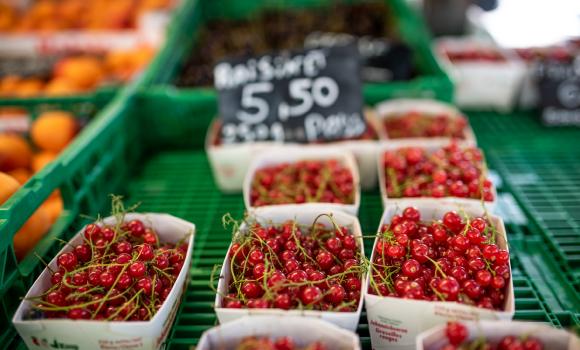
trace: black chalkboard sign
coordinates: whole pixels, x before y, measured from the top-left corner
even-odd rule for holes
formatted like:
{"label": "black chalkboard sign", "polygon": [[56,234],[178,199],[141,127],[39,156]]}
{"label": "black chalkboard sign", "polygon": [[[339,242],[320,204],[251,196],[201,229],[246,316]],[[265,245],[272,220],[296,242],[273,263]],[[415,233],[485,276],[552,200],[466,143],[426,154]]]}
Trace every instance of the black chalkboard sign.
{"label": "black chalkboard sign", "polygon": [[379,38],[367,36],[357,37],[350,34],[342,33],[320,32],[313,32],[306,37],[304,45],[308,48],[341,46],[348,45],[355,45],[358,49],[361,59],[361,76],[363,81],[368,82],[383,82],[405,80],[411,79],[413,74],[413,61],[412,52],[409,46],[403,43],[384,38]]}
{"label": "black chalkboard sign", "polygon": [[366,128],[363,112],[362,84],[360,78],[360,64],[357,48],[351,45],[326,48],[320,48],[258,56],[223,60],[214,67],[214,83],[218,93],[220,115],[222,119],[221,138],[223,143],[250,142],[272,140],[282,142],[297,142],[306,143],[331,141],[355,138],[363,134]]}
{"label": "black chalkboard sign", "polygon": [[550,126],[563,125],[575,125],[580,126],[580,55],[576,59],[568,62],[552,60],[546,60],[538,63],[536,74],[540,99],[540,105],[542,109],[542,120],[545,124]]}

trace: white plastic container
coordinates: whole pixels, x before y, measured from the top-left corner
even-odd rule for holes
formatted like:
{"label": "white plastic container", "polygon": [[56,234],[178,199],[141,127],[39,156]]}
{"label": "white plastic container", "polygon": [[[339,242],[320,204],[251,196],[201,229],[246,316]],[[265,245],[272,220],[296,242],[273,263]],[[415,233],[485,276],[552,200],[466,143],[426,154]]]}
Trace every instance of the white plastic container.
{"label": "white plastic container", "polygon": [[338,327],[330,323],[317,319],[288,316],[256,316],[252,317],[245,317],[210,329],[203,334],[195,350],[233,350],[242,338],[254,336],[259,337],[278,338],[288,336],[292,338],[297,346],[303,347],[315,342],[320,342],[329,350],[360,350],[359,337],[354,333]]}
{"label": "white plastic container", "polygon": [[[169,295],[153,318],[148,321],[128,321],[124,322],[114,321],[108,322],[92,320],[50,319],[26,320],[22,317],[31,309],[31,301],[24,300],[15,312],[12,322],[29,349],[46,349],[49,343],[57,343],[63,348],[68,347],[81,349],[158,349],[166,338],[177,312],[186,284],[194,241],[195,225],[167,214],[147,213],[143,214],[132,213],[125,215],[125,221],[140,220],[148,227],[153,228],[158,234],[161,241],[176,243],[187,236],[188,248],[183,267],[176,280]],[[50,287],[51,271],[47,268],[41,274],[27,293],[26,298],[40,295]],[[71,239],[70,244],[78,244],[83,242],[83,229]],[[117,221],[113,216],[103,219],[104,224],[113,224]],[[49,267],[54,271],[58,270],[56,257],[50,262]],[[71,246],[67,245],[58,254],[71,250]]]}
{"label": "white plastic container", "polygon": [[[469,340],[473,340],[482,337],[493,342],[498,342],[504,337],[509,335],[518,336],[525,336],[530,335],[542,341],[546,350],[575,350],[580,349],[580,341],[577,336],[564,330],[554,328],[542,323],[533,322],[481,321],[479,322],[463,322],[469,333]],[[445,325],[441,325],[420,334],[417,338],[417,343],[416,350],[439,350],[447,343],[447,339],[445,335]]]}
{"label": "white plastic container", "polygon": [[[221,271],[214,305],[218,320],[222,324],[236,320],[246,316],[298,316],[322,319],[338,326],[352,331],[356,330],[362,309],[363,302],[362,297],[363,291],[361,291],[361,299],[355,312],[339,312],[308,310],[299,310],[295,309],[287,310],[268,308],[270,309],[252,309],[246,308],[240,309],[226,308],[222,307],[223,297],[227,292],[231,276],[229,255],[226,255]],[[282,205],[257,208],[251,215],[261,224],[280,224],[288,220],[296,220],[299,224],[311,225],[320,214],[332,214],[333,219],[338,225],[351,227],[351,231],[357,239],[360,255],[364,256],[361,227],[357,217],[340,211],[324,209],[307,205]],[[317,221],[328,227],[333,227],[328,217],[322,217]],[[242,234],[247,228],[247,224],[243,222],[237,234]],[[361,286],[366,286],[366,277],[361,276]],[[230,244],[228,251],[232,248]]]}
{"label": "white plastic container", "polygon": [[[220,190],[227,193],[236,193],[242,191],[244,179],[253,158],[264,151],[277,149],[278,147],[290,145],[271,142],[262,142],[227,144],[220,144],[216,142],[219,135],[219,121],[215,118],[208,129],[205,142],[205,147],[215,181]],[[319,148],[324,147],[353,153],[359,167],[360,182],[363,189],[375,188],[377,179],[376,168],[376,153],[378,140],[349,140],[336,142],[312,145],[308,144],[292,144],[293,146],[307,148],[314,147]],[[378,134],[378,138],[382,138],[382,132],[377,124],[374,111],[365,109],[365,117],[368,123],[373,125]]]}
{"label": "white plastic container", "polygon": [[[504,309],[500,311],[485,309],[453,302],[435,302],[419,300],[413,300],[368,294],[369,276],[367,276],[367,288],[365,288],[365,303],[373,350],[408,350],[415,349],[416,335],[432,327],[443,324],[450,320],[468,321],[479,320],[511,320],[515,312],[515,302],[513,287],[513,282],[511,278],[508,284]],[[453,205],[443,204],[435,200],[423,201],[412,204],[421,212],[421,220],[425,221],[441,219],[445,212],[452,210],[462,210],[471,217],[484,216],[483,210],[466,209]],[[500,249],[508,249],[506,233],[503,220],[499,217],[490,214],[489,219],[496,229],[498,234],[496,241]],[[383,224],[389,223],[395,214],[400,214],[405,207],[401,205],[391,205],[386,208],[379,225],[379,232]],[[377,238],[373,246],[372,261],[378,240]]]}
{"label": "white plastic container", "polygon": [[[459,39],[455,38],[442,38],[435,43],[435,51],[455,84],[455,101],[461,108],[488,109],[493,109],[506,112],[512,110],[516,102],[526,71],[526,66],[518,57],[503,50],[492,43],[470,38]],[[451,62],[446,54],[448,50],[452,51],[473,50],[478,48],[497,51],[505,60],[500,62],[479,60],[455,62]]]}
{"label": "white plastic container", "polygon": [[318,147],[314,146],[308,147],[286,146],[275,150],[262,153],[253,160],[246,175],[244,183],[243,194],[245,205],[248,210],[252,211],[259,207],[251,206],[251,187],[256,172],[261,168],[276,165],[283,163],[293,163],[304,160],[325,160],[336,159],[345,167],[349,170],[353,178],[354,203],[350,204],[341,204],[321,202],[317,203],[307,203],[313,208],[340,210],[349,213],[353,215],[357,215],[360,204],[360,181],[357,164],[351,153],[327,147]]}
{"label": "white plastic container", "polygon": [[[418,147],[426,149],[428,151],[434,151],[448,145],[450,141],[440,140],[432,140],[425,139],[414,141],[401,141],[394,143],[388,142],[382,143],[379,148],[376,165],[378,171],[379,185],[384,209],[390,205],[397,204],[400,206],[407,206],[411,203],[430,202],[434,200],[443,204],[457,204],[462,206],[476,209],[482,207],[482,201],[478,199],[451,197],[452,196],[438,198],[432,197],[412,197],[390,198],[388,196],[386,186],[386,177],[385,170],[383,166],[383,157],[385,152],[408,147]],[[495,209],[497,202],[497,192],[495,186],[492,184],[493,201],[489,201],[484,202],[487,209],[491,211]],[[473,147],[475,146],[460,142],[456,143],[461,147]]]}
{"label": "white plastic container", "polygon": [[[385,120],[398,118],[403,114],[411,112],[417,112],[422,114],[426,117],[436,117],[442,115],[448,116],[450,118],[459,118],[464,116],[458,109],[451,105],[443,102],[429,99],[394,99],[379,103],[376,107],[377,117],[383,130],[385,128],[383,124]],[[418,137],[390,139],[385,129],[384,137],[391,145],[400,142],[412,142],[428,140],[447,142],[452,138],[446,137]],[[476,145],[476,137],[471,127],[468,122],[464,130],[465,139],[457,139],[465,144]]]}

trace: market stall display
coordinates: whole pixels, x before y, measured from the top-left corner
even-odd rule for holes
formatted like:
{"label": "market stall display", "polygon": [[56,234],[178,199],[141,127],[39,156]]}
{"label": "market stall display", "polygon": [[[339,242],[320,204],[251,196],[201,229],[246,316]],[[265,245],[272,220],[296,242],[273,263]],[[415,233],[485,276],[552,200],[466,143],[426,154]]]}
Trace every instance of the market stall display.
{"label": "market stall display", "polygon": [[[577,337],[550,327],[572,329],[580,325],[576,228],[578,131],[572,128],[550,129],[541,126],[534,112],[510,113],[461,111],[449,102],[452,90],[431,54],[422,23],[401,0],[337,3],[292,1],[288,3],[185,1],[179,3],[164,48],[148,54],[154,62],[119,89],[107,89],[108,77],[83,94],[0,98],[0,272],[0,349],[45,348],[228,349],[446,349],[511,347],[576,349]],[[122,41],[136,33],[142,18],[161,22],[175,2],[131,1],[132,10],[115,36]],[[450,64],[504,65],[514,57],[503,50],[471,49],[466,41],[445,54]],[[223,57],[215,71],[215,91],[201,82],[181,84],[183,68],[197,74],[213,65],[187,66],[187,58],[203,57],[202,49]],[[70,50],[53,40],[75,25],[75,36],[87,33],[82,24],[64,24],[56,34],[33,30],[25,35],[47,36],[41,55]],[[252,63],[271,58],[289,69],[263,81],[251,72]],[[225,42],[240,37],[253,57],[227,57]],[[115,58],[118,82],[132,76],[131,54]],[[77,2],[42,0],[30,2],[33,9],[47,9]],[[557,52],[546,60],[550,73],[571,57]],[[304,48],[284,53],[267,53],[275,45]],[[0,25],[19,22],[1,10]],[[125,213],[114,193],[123,195],[131,213]],[[0,34],[0,54],[7,43],[1,37],[22,35],[6,31]],[[385,37],[359,36],[358,31],[372,33],[385,29]],[[107,2],[98,0],[82,2],[88,15],[90,6]],[[94,73],[66,78],[94,81]],[[280,24],[301,24],[292,30],[278,31]],[[83,57],[94,56],[100,44],[83,52]],[[215,48],[207,39],[208,28],[214,30]],[[371,59],[386,49],[385,62]],[[538,54],[521,50],[523,60]],[[126,42],[121,50],[132,50],[134,42]],[[270,41],[254,41],[256,32]],[[48,218],[46,202],[56,214]],[[155,14],[137,7],[156,8]],[[128,5],[123,0],[110,9]],[[18,245],[22,236],[28,247]],[[114,213],[103,219],[98,213]]]}

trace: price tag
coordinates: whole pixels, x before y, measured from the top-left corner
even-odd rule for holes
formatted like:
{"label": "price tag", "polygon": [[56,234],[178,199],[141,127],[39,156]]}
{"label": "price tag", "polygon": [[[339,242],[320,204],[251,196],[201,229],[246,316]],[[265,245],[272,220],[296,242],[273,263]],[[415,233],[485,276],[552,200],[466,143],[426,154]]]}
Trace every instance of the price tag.
{"label": "price tag", "polygon": [[553,126],[560,125],[573,125],[580,126],[580,56],[577,56],[575,60],[567,62],[548,60],[539,63],[536,74],[537,74],[540,99],[540,105],[542,108],[542,121],[547,125]]}
{"label": "price tag", "polygon": [[223,143],[248,142],[271,140],[281,142],[296,142],[307,143],[355,138],[365,133],[366,125],[362,111],[363,105],[359,58],[356,47],[351,45],[338,47],[313,49],[240,59],[228,59],[217,64],[214,69],[214,79],[219,98],[219,110],[223,123],[221,134]]}
{"label": "price tag", "polygon": [[405,44],[393,41],[383,38],[377,38],[368,36],[358,37],[349,34],[341,33],[319,32],[313,32],[306,37],[304,45],[308,48],[343,46],[346,45],[355,45],[358,49],[362,62],[361,74],[364,82],[383,82],[397,80],[407,80],[412,78],[413,70],[412,50]]}

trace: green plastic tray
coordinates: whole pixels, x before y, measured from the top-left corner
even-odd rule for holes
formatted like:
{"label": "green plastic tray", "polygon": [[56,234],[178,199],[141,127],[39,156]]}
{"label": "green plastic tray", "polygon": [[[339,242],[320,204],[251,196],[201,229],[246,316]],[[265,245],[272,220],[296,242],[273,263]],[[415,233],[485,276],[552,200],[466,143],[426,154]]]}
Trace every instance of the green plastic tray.
{"label": "green plastic tray", "polygon": [[[543,128],[538,114],[530,112],[519,112],[508,116],[491,113],[472,112],[470,119],[480,145],[484,148],[488,160],[492,166],[502,174],[506,187],[510,191],[529,218],[529,230],[536,232],[552,255],[561,272],[573,287],[576,293],[580,296],[580,172],[578,140],[580,136],[580,129],[572,127],[562,128]],[[580,300],[575,308],[579,310]]]}
{"label": "green plastic tray", "polygon": [[[197,342],[202,332],[215,324],[216,320],[212,306],[214,294],[209,287],[209,275],[213,265],[222,262],[231,236],[221,225],[221,216],[228,212],[239,217],[243,210],[243,201],[240,195],[223,195],[215,186],[203,147],[204,136],[208,125],[215,112],[215,105],[202,97],[187,99],[177,92],[177,98],[170,91],[148,93],[134,96],[132,91],[125,91],[106,107],[49,169],[38,174],[0,210],[0,264],[0,347],[11,349],[21,347],[22,343],[10,323],[10,319],[19,301],[44,266],[33,257],[16,265],[11,249],[11,236],[54,189],[60,188],[65,202],[65,211],[51,231],[36,248],[37,253],[49,260],[61,247],[54,238],[68,239],[86,222],[79,214],[95,215],[99,213],[107,214],[109,209],[108,193],[124,193],[131,203],[141,202],[140,211],[166,212],[196,223],[198,231],[190,272],[191,280],[168,340],[170,348],[188,348]],[[512,263],[516,300],[516,319],[547,322],[559,327],[578,327],[578,298],[544,245],[543,237],[533,225],[508,224],[511,248],[513,253]],[[365,234],[374,232],[381,215],[381,201],[377,192],[363,194],[359,217]],[[370,348],[368,327],[363,313],[359,331],[365,350]],[[484,146],[490,152],[503,150],[500,144],[496,150],[491,143]],[[484,115],[471,117],[474,125],[479,125]],[[502,157],[492,163],[492,168],[500,169]],[[536,138],[550,138],[548,131],[545,136],[539,131]],[[513,187],[505,185],[502,192],[507,193]],[[499,169],[504,178],[509,170]],[[529,115],[526,122],[533,123]]]}
{"label": "green plastic tray", "polygon": [[[247,1],[233,0],[217,1],[187,0],[175,18],[172,30],[163,49],[145,73],[142,82],[146,85],[168,85],[174,82],[181,69],[183,63],[191,49],[195,44],[200,29],[207,19],[218,18],[241,18],[246,17],[267,7],[281,8],[300,7],[312,7],[332,4],[332,0],[293,0],[289,1],[271,0]],[[451,102],[453,95],[453,85],[436,59],[431,49],[428,32],[423,22],[417,13],[412,10],[404,0],[389,0],[388,3],[396,17],[396,27],[401,37],[413,48],[419,73],[417,77],[409,81],[402,81],[380,84],[365,84],[365,96],[370,104],[390,98],[399,97],[429,97]],[[215,94],[213,89],[203,88],[187,88],[179,90],[185,91],[191,90],[210,96],[215,100]]]}

